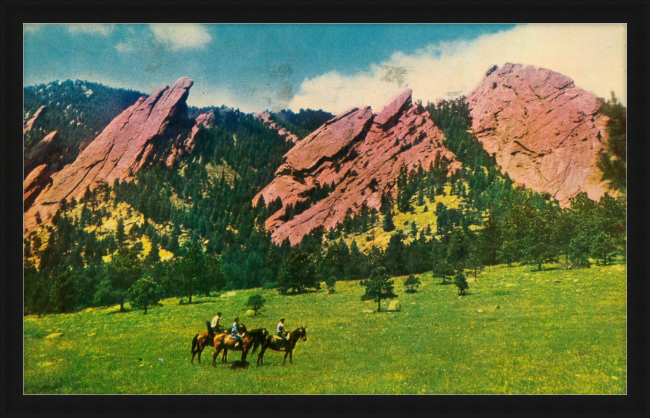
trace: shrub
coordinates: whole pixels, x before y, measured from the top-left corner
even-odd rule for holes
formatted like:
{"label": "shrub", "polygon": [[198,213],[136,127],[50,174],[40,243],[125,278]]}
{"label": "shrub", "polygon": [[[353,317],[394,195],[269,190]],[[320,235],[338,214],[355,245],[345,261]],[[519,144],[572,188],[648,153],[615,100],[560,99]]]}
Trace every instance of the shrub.
{"label": "shrub", "polygon": [[407,290],[405,291],[408,293],[414,293],[417,291],[416,288],[420,287],[421,281],[412,274],[404,281],[404,286],[405,286]]}
{"label": "shrub", "polygon": [[262,294],[258,293],[250,296],[247,301],[246,304],[247,307],[254,311],[255,315],[255,316],[259,315],[259,312],[264,305],[266,301]]}

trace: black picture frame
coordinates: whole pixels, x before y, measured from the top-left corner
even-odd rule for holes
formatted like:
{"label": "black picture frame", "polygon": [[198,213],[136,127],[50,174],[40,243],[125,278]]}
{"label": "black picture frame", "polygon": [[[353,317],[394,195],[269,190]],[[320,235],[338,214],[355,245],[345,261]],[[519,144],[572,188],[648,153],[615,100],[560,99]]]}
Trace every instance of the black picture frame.
{"label": "black picture frame", "polygon": [[[650,2],[646,1],[569,1],[457,1],[402,2],[336,1],[313,2],[283,1],[186,1],[83,2],[77,1],[6,1],[1,3],[1,121],[0,150],[1,200],[0,273],[1,320],[0,413],[3,417],[73,416],[122,417],[283,416],[313,417],[328,416],[346,417],[433,416],[470,417],[514,416],[521,417],[571,416],[634,417],[650,416],[649,323],[650,235],[647,224],[650,217],[649,125]],[[20,202],[22,154],[20,141],[22,118],[22,23],[108,23],[173,22],[319,23],[428,23],[596,23],[607,22],[628,23],[628,258],[628,393],[624,395],[443,395],[320,395],[247,395],[237,396],[179,395],[22,395],[22,215]]]}

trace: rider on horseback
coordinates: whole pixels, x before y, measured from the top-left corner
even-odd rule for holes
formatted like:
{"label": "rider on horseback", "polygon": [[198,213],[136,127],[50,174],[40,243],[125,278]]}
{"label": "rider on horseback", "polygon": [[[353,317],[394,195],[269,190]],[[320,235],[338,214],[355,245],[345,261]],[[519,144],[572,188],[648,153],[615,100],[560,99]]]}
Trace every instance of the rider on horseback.
{"label": "rider on horseback", "polygon": [[284,324],[285,318],[281,318],[280,321],[277,326],[277,335],[281,337],[283,341],[281,347],[283,347],[286,345],[287,339],[285,335]]}
{"label": "rider on horseback", "polygon": [[221,316],[222,315],[221,312],[218,312],[216,316],[213,319],[211,323],[211,327],[213,332],[216,334],[220,332],[219,325],[221,324],[219,324]]}
{"label": "rider on horseback", "polygon": [[242,337],[239,333],[240,330],[239,319],[240,318],[236,317],[232,326],[231,330],[231,334],[235,339],[235,343],[234,347],[238,347],[239,344]]}

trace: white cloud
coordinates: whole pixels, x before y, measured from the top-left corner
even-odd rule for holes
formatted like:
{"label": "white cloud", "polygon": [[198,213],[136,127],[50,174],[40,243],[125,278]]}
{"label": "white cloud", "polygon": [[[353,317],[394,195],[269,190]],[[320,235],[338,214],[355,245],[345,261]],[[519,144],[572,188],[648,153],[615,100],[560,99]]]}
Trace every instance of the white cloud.
{"label": "white cloud", "polygon": [[115,45],[115,49],[120,53],[126,53],[135,51],[135,47],[133,46],[132,42],[122,42]]}
{"label": "white cloud", "polygon": [[43,25],[41,24],[23,24],[23,30],[24,34],[27,33],[34,33],[40,31]]}
{"label": "white cloud", "polygon": [[69,24],[65,26],[70,34],[85,34],[92,35],[107,36],[115,29],[115,25],[111,24]]}
{"label": "white cloud", "polygon": [[519,63],[547,68],[571,77],[576,85],[599,96],[608,98],[613,90],[622,103],[626,104],[627,60],[626,41],[627,37],[626,26],[622,24],[536,24],[515,27],[511,30],[482,36],[474,40],[431,45],[413,54],[395,53],[388,61],[370,66],[369,70],[351,75],[343,75],[337,72],[329,72],[311,79],[305,79],[288,107],[295,110],[302,108],[323,109],[337,113],[353,106],[370,105],[378,112],[397,93],[408,87],[414,89],[413,98],[428,101],[454,97],[471,92],[481,80],[489,68],[495,64],[501,66],[507,62]]}
{"label": "white cloud", "polygon": [[191,90],[187,101],[189,105],[199,107],[219,106],[224,105],[231,107],[238,108],[242,111],[247,113],[251,113],[260,111],[258,102],[251,104],[244,100],[242,96],[234,93],[225,87],[219,86],[214,86],[207,83],[203,83],[199,81],[195,81],[195,83]]}
{"label": "white cloud", "polygon": [[201,48],[208,44],[212,38],[204,26],[197,24],[151,24],[150,27],[156,39],[168,46],[170,50],[175,51],[186,49],[196,49]]}

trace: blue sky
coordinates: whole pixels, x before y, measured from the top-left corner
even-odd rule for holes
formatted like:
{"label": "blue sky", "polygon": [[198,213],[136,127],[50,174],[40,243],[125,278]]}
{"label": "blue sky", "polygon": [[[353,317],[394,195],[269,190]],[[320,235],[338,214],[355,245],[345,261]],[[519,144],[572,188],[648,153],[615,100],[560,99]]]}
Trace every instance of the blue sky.
{"label": "blue sky", "polygon": [[[337,112],[351,106],[369,104],[376,107],[386,103],[392,95],[407,87],[414,88],[414,97],[431,100],[469,93],[492,63],[499,65],[509,61],[542,66],[563,72],[576,80],[590,80],[589,65],[596,65],[603,48],[614,54],[617,65],[612,71],[619,83],[609,89],[624,90],[624,52],[625,36],[620,35],[620,26],[586,25],[369,25],[140,25],[24,25],[24,86],[68,79],[82,79],[149,93],[159,86],[172,83],[183,75],[195,80],[188,102],[198,106],[227,104],[249,112],[271,109],[310,107]],[[594,51],[585,58],[585,37],[595,34],[601,34],[607,45],[592,42]],[[607,87],[587,85],[587,89],[608,96]],[[557,53],[557,39],[571,52]],[[576,61],[587,59],[586,63],[576,68]],[[539,48],[553,49],[545,55]],[[617,96],[622,97],[626,92],[617,91]]]}

